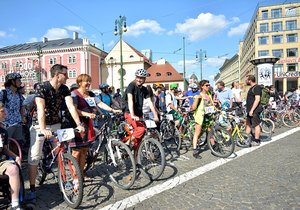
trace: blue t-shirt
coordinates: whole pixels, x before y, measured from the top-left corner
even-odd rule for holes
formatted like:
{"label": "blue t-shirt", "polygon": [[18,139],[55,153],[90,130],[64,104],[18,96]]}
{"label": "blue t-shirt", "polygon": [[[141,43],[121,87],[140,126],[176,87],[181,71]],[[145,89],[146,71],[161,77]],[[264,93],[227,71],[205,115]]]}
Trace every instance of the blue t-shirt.
{"label": "blue t-shirt", "polygon": [[[165,112],[166,110],[166,101],[165,100],[166,96],[165,92],[161,92],[159,96],[159,106],[161,110],[161,111]],[[164,102],[162,102],[162,99],[164,99]]]}
{"label": "blue t-shirt", "polygon": [[230,102],[230,99],[234,97],[233,96],[231,89],[226,88],[222,91],[219,90],[216,92],[217,98],[221,103],[222,104],[227,103],[225,102]]}
{"label": "blue t-shirt", "polygon": [[[190,90],[186,92],[184,96],[188,97],[186,96],[192,96],[199,95],[200,94],[200,90],[198,90],[195,92],[194,92],[191,90]],[[193,103],[194,102],[193,98],[189,98],[188,101],[189,99],[189,105],[191,106]]]}
{"label": "blue t-shirt", "polygon": [[[112,97],[108,94],[100,93],[102,94],[99,94],[98,98],[104,103],[109,106],[111,106]],[[103,114],[109,114],[109,112],[105,110],[101,109],[100,109]]]}

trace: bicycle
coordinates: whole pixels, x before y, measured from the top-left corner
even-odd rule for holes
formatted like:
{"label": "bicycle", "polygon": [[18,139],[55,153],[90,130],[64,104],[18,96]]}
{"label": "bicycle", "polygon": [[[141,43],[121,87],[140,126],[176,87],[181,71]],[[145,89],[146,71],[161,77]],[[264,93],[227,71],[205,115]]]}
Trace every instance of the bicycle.
{"label": "bicycle", "polygon": [[[75,133],[73,128],[72,128],[58,130],[53,133],[53,138],[44,141],[43,150],[43,156],[38,165],[38,169],[37,184],[42,185],[44,182],[48,174],[50,173],[54,174],[54,178],[58,183],[64,199],[68,206],[72,208],[77,208],[81,204],[83,197],[83,179],[77,160],[67,151],[69,150],[67,142],[71,140],[75,137]],[[53,167],[56,160],[58,164],[58,180],[54,172]],[[55,147],[51,143],[58,143]],[[39,134],[40,137],[44,136],[43,134]]]}
{"label": "bicycle", "polygon": [[[144,177],[151,180],[157,180],[162,174],[164,170],[166,162],[165,159],[165,155],[164,150],[160,142],[151,135],[151,130],[156,128],[156,125],[154,121],[149,119],[139,119],[144,122],[147,129],[145,134],[141,141],[137,141],[131,142],[133,144],[132,149],[134,153],[134,157],[139,168]],[[125,143],[131,138],[133,131],[133,127],[126,122],[122,122],[119,126],[118,131],[118,137],[121,141]]]}
{"label": "bicycle", "polygon": [[[134,183],[136,179],[136,165],[131,151],[127,145],[121,141],[119,141],[114,134],[110,132],[109,122],[105,116],[101,118],[98,116],[98,120],[105,120],[104,124],[99,122],[99,125],[103,125],[99,128],[94,128],[97,134],[95,142],[93,142],[88,152],[86,161],[85,172],[93,168],[95,163],[98,159],[99,153],[103,152],[104,161],[106,165],[106,169],[108,173],[111,180],[119,187],[123,189],[129,189]],[[111,115],[111,120],[115,120],[115,116]]]}

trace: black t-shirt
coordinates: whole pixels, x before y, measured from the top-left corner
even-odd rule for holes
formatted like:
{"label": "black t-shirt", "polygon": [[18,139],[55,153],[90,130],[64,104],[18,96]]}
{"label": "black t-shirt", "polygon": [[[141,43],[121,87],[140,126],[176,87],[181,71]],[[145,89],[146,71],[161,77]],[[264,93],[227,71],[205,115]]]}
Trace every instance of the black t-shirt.
{"label": "black t-shirt", "polygon": [[[6,130],[4,128],[0,127],[0,136],[3,146],[7,145],[8,143],[8,134]],[[1,158],[3,154],[2,151],[2,149],[0,149],[0,163],[2,159],[3,158]]]}
{"label": "black t-shirt", "polygon": [[57,123],[61,123],[60,111],[65,100],[65,96],[70,96],[71,94],[67,86],[63,85],[61,85],[57,91],[53,88],[49,81],[47,81],[37,85],[35,90],[36,92],[36,97],[43,98],[45,101],[45,103],[46,125],[52,125]]}
{"label": "black t-shirt", "polygon": [[149,93],[146,87],[143,86],[139,87],[134,83],[136,82],[131,82],[128,86],[125,92],[125,99],[127,103],[126,102],[125,112],[130,113],[128,106],[128,99],[127,94],[130,93],[132,94],[133,98],[134,114],[139,117],[142,117],[143,115],[142,107],[143,107],[143,100],[149,98]]}
{"label": "black t-shirt", "polygon": [[[261,96],[262,94],[262,88],[260,86],[256,85],[254,85],[254,86],[250,88],[247,94],[246,104],[247,112],[249,113],[252,107],[255,100],[255,95],[257,95]],[[258,113],[262,111],[262,106],[259,104],[254,111],[256,113]]]}

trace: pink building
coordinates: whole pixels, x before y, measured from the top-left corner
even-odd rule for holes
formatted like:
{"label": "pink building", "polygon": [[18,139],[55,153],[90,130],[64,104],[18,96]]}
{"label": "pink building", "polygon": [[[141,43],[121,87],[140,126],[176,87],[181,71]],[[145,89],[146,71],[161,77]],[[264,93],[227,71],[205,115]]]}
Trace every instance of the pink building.
{"label": "pink building", "polygon": [[55,64],[62,64],[67,66],[69,79],[67,83],[68,86],[76,82],[76,77],[81,74],[84,73],[91,75],[92,79],[92,89],[98,89],[98,85],[103,81],[104,81],[102,72],[107,67],[103,66],[103,61],[107,54],[107,53],[103,51],[91,44],[88,39],[84,39],[78,38],[78,33],[74,31],[73,38],[69,38],[56,40],[49,40],[45,37],[42,42],[27,43],[4,47],[5,48],[0,48],[0,87],[3,87],[5,80],[5,74],[12,72],[19,72],[23,77],[22,82],[26,85],[27,89],[31,89],[34,83],[38,82],[40,72],[41,70],[41,80],[44,81],[51,79],[50,68]]}

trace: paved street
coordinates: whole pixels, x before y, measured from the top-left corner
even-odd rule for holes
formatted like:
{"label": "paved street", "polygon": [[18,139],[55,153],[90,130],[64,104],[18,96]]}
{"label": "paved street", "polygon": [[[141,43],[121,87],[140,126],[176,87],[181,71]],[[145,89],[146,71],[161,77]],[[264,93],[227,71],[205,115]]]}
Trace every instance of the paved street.
{"label": "paved street", "polygon": [[[278,140],[258,148],[250,148],[244,149],[236,148],[236,157],[232,157],[227,159],[220,159],[211,155],[209,150],[201,153],[202,159],[194,159],[190,151],[183,151],[180,157],[173,157],[167,156],[168,164],[162,178],[158,181],[151,183],[140,175],[132,190],[126,191],[115,187],[104,174],[102,166],[98,165],[95,170],[91,171],[89,175],[94,176],[94,180],[85,183],[85,195],[84,200],[80,208],[83,209],[123,209],[127,207],[130,209],[300,209],[300,185],[299,181],[300,173],[299,155],[300,147],[299,141],[300,137],[300,130],[288,136],[284,137],[283,136],[287,129],[276,130],[273,139]],[[53,180],[49,179],[43,186],[38,189],[38,209],[68,209],[59,192],[58,186]],[[284,138],[277,138],[279,133]],[[26,184],[28,188],[28,182]]]}

